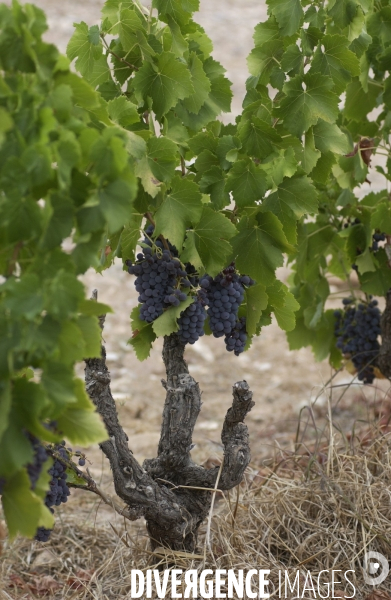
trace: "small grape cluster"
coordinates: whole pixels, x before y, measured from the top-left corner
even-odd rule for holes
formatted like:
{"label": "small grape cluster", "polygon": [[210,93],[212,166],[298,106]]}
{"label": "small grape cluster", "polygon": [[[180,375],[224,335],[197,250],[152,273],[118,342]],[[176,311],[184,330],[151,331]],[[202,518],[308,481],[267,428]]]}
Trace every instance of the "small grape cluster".
{"label": "small grape cluster", "polygon": [[374,367],[374,363],[378,355],[380,348],[378,337],[381,332],[380,323],[381,314],[376,300],[372,300],[370,296],[370,301],[366,303],[360,303],[356,306],[352,298],[346,298],[343,300],[344,310],[338,310],[334,312],[335,318],[335,335],[337,339],[336,345],[346,357],[351,359],[356,370],[358,379],[366,384],[372,383],[375,377]]}
{"label": "small grape cluster", "polygon": [[[66,449],[64,448],[65,442],[62,442],[62,444],[55,446],[54,449],[61,458],[55,458],[53,465],[48,472],[51,476],[49,491],[48,492],[45,499],[45,504],[53,514],[53,507],[58,506],[62,503],[66,503],[70,494],[69,488],[66,482],[67,477],[65,464],[61,460],[62,457],[66,462],[68,459],[68,454]],[[35,539],[40,542],[44,542],[48,541],[52,530],[43,527],[39,527],[36,533]]]}
{"label": "small grape cluster", "polygon": [[230,335],[237,323],[238,309],[243,300],[245,288],[256,283],[250,277],[238,275],[235,271],[235,266],[233,263],[214,278],[206,274],[200,281],[200,287],[206,291],[206,295],[208,307],[209,324],[214,337],[222,337],[225,335]]}
{"label": "small grape cluster", "polygon": [[247,339],[246,326],[246,317],[241,317],[236,323],[231,333],[226,335],[225,338],[226,349],[231,352],[232,350],[237,357],[243,352],[246,344]]}
{"label": "small grape cluster", "polygon": [[143,252],[137,255],[137,262],[134,264],[127,260],[128,272],[131,274],[136,275],[135,286],[139,294],[138,300],[141,304],[140,315],[140,319],[147,322],[151,322],[158,318],[163,312],[165,308],[172,306],[179,306],[180,302],[186,299],[187,295],[177,287],[178,282],[183,283],[187,278],[187,273],[182,268],[180,261],[172,256],[169,250],[159,250],[154,253],[152,248],[147,246],[143,248]]}
{"label": "small grape cluster", "polygon": [[34,453],[32,462],[27,465],[27,470],[29,477],[32,489],[34,489],[41,473],[44,463],[48,460],[48,455],[44,447],[39,440],[30,434],[27,434],[32,446]]}
{"label": "small grape cluster", "polygon": [[386,239],[386,234],[384,233],[375,232],[372,237],[373,239],[372,245],[371,248],[373,252],[377,252],[379,249],[379,242],[385,241]]}
{"label": "small grape cluster", "polygon": [[178,334],[182,343],[194,344],[200,337],[204,335],[204,323],[206,319],[206,315],[205,304],[206,300],[205,296],[205,292],[201,289],[195,298],[192,304],[185,309],[181,314],[178,320],[179,330]]}

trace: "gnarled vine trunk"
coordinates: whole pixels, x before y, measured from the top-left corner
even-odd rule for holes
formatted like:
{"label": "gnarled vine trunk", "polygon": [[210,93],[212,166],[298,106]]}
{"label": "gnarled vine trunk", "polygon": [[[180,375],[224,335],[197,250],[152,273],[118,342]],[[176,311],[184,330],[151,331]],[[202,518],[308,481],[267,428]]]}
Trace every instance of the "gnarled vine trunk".
{"label": "gnarled vine trunk", "polygon": [[176,333],[164,338],[163,357],[168,380],[162,382],[166,392],[157,458],[146,460],[141,467],[128,446],[128,439],[119,422],[115,404],[110,388],[110,374],[106,365],[104,345],[100,359],[86,359],[85,377],[87,390],[107,428],[109,439],[99,445],[111,464],[116,492],[127,506],[126,516],[134,520],[142,516],[146,519],[152,549],[162,546],[175,550],[194,552],[196,548],[198,530],[210,510],[213,489],[228,490],[239,484],[250,461],[249,437],[247,428],[243,421],[254,404],[248,385],[244,380],[233,385],[233,402],[225,417],[221,437],[224,449],[224,460],[221,468],[206,469],[194,463],[191,456],[193,430],[201,408],[201,394],[198,384],[190,375],[184,357],[184,347]]}

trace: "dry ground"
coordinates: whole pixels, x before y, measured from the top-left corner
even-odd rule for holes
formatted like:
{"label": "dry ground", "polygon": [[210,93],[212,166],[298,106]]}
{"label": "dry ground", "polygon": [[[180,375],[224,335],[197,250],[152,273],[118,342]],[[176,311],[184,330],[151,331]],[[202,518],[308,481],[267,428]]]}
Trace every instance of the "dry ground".
{"label": "dry ground", "polygon": [[[373,422],[376,415],[376,400],[382,399],[387,388],[384,382],[365,387],[358,385],[344,372],[330,382],[332,373],[327,364],[316,364],[308,349],[290,353],[283,333],[273,324],[262,333],[248,353],[238,358],[227,353],[221,340],[205,337],[186,351],[190,372],[198,381],[204,394],[202,412],[195,431],[194,461],[218,460],[221,456],[220,431],[223,417],[230,404],[232,383],[245,378],[254,392],[255,405],[248,419],[252,450],[252,461],[247,476],[247,486],[264,484],[271,465],[297,451],[297,439],[306,442],[298,451],[315,453],[317,463],[330,475],[330,470],[348,464],[327,449],[319,454],[314,442],[318,437],[336,444],[350,444],[339,432],[350,433],[365,422]],[[3,556],[0,560],[0,599],[18,598],[35,599],[47,593],[57,598],[91,598],[102,600],[126,597],[128,570],[136,564],[145,566],[148,559],[143,522],[128,526],[129,534],[125,536],[122,522],[114,512],[79,490],[73,494],[69,504],[57,511],[58,523],[52,541],[40,547],[35,543],[19,540],[11,547],[5,541]],[[322,496],[321,477],[315,468],[316,484],[311,484],[307,467],[297,469],[294,460],[290,468],[264,489],[261,502],[254,504],[254,491],[245,491],[237,510],[238,532],[232,524],[232,515],[224,500],[218,502],[213,541],[214,556],[220,565],[227,565],[227,556],[242,568],[255,563],[260,546],[269,550],[262,555],[266,562],[275,556],[274,568],[281,564],[297,564],[292,557],[303,560],[314,552],[337,565],[346,563],[349,558],[328,551],[336,536],[348,536],[351,553],[362,553],[362,542],[370,542],[371,536],[364,527],[357,539],[352,523],[368,517],[368,505],[362,505],[359,520],[344,522],[337,508],[338,502]],[[156,343],[149,360],[139,364],[127,343],[130,333],[129,314],[136,301],[133,280],[117,263],[101,276],[89,272],[82,278],[88,290],[98,288],[100,300],[111,305],[115,312],[107,317],[104,334],[112,380],[112,389],[121,419],[135,454],[140,461],[156,453],[164,395],[160,382],[164,375],[160,342]],[[224,64],[232,81],[235,95],[233,114],[239,112],[247,74],[245,59],[252,46],[251,36],[254,25],[265,17],[265,4],[256,0],[201,0],[201,10],[197,17],[215,43],[215,57]],[[40,0],[35,2],[48,13],[50,29],[46,37],[64,49],[72,31],[72,22],[84,20],[89,24],[97,22],[102,2],[97,0],[74,1]],[[85,449],[90,470],[105,489],[111,491],[110,472],[97,447]],[[389,515],[385,506],[384,486],[391,481],[389,471],[383,466],[383,478],[379,481],[381,517],[377,526],[390,532]],[[349,465],[349,473],[355,473],[353,495],[364,486],[363,461],[357,466]],[[308,541],[309,531],[298,524],[313,521],[313,534],[324,541],[319,547]],[[317,527],[306,502],[316,496],[320,520]],[[287,533],[286,519],[300,528],[296,539]],[[325,511],[340,515],[337,520],[326,523]],[[381,446],[382,461],[388,459],[389,449]],[[301,515],[294,512],[294,505],[301,506],[305,506]],[[223,529],[226,535],[225,547],[218,535]],[[279,535],[285,545],[285,555],[278,541]],[[259,547],[253,542],[262,538],[262,543]],[[302,425],[297,435],[298,418]],[[226,530],[222,523],[231,523]]]}

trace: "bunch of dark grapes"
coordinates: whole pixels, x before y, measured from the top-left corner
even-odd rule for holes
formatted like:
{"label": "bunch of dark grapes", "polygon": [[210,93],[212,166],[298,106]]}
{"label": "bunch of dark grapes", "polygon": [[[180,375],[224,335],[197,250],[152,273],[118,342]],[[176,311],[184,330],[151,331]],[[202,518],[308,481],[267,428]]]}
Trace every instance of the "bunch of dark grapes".
{"label": "bunch of dark grapes", "polygon": [[204,335],[204,323],[206,318],[205,301],[206,301],[205,292],[201,289],[195,298],[192,304],[185,309],[181,314],[178,320],[179,330],[178,334],[182,343],[194,344],[200,337]]}
{"label": "bunch of dark grapes", "polygon": [[387,240],[386,239],[386,235],[385,233],[381,233],[375,232],[372,237],[373,239],[372,245],[371,248],[373,252],[377,252],[379,249],[379,242]]}
{"label": "bunch of dark grapes", "polygon": [[244,350],[247,339],[246,326],[246,317],[241,317],[236,323],[231,333],[226,335],[225,338],[226,349],[229,351],[233,351],[236,356],[239,356]]}
{"label": "bunch of dark grapes", "polygon": [[44,447],[39,440],[30,434],[27,435],[31,443],[34,452],[33,461],[27,465],[27,470],[29,477],[32,489],[34,489],[41,473],[44,463],[48,460],[48,455]]}
{"label": "bunch of dark grapes", "polygon": [[205,290],[208,307],[209,324],[214,337],[221,337],[225,335],[230,335],[237,322],[238,309],[243,300],[245,287],[252,285],[255,283],[250,277],[238,275],[235,271],[235,265],[232,263],[213,279],[210,275],[205,275],[200,281],[201,288]]}
{"label": "bunch of dark grapes", "polygon": [[378,337],[381,332],[380,325],[381,314],[376,300],[371,300],[367,303],[359,303],[357,306],[353,304],[353,299],[348,298],[342,301],[345,306],[344,310],[335,311],[335,335],[337,339],[336,345],[346,357],[351,359],[358,374],[358,379],[366,384],[372,383],[375,377],[374,367],[374,363],[378,355],[380,348]]}
{"label": "bunch of dark grapes", "polygon": [[[190,263],[186,263],[185,266],[187,277],[183,279],[181,283],[183,287],[197,287],[199,283],[199,279],[197,271],[194,266]],[[143,242],[152,248],[152,243],[151,239],[153,235],[154,231],[154,227],[151,223],[145,230],[145,236]],[[167,239],[166,241],[167,245],[170,252],[173,257],[178,257],[178,252],[176,247],[171,244]],[[154,242],[155,245],[163,251],[164,249],[164,244],[158,237]]]}
{"label": "bunch of dark grapes", "polygon": [[145,247],[143,251],[137,255],[137,262],[134,264],[127,260],[128,272],[136,276],[135,285],[136,289],[139,293],[138,301],[141,303],[140,315],[140,319],[147,322],[151,322],[158,318],[163,312],[165,308],[172,306],[178,306],[187,297],[185,293],[178,289],[177,284],[187,278],[187,273],[182,269],[180,261],[172,256],[168,250],[159,251],[154,253],[151,247]]}
{"label": "bunch of dark grapes", "polygon": [[[67,502],[70,491],[66,482],[67,477],[65,464],[61,461],[61,457],[66,460],[68,459],[68,454],[63,444],[55,446],[56,454],[60,455],[60,459],[56,458],[55,457],[53,466],[49,470],[48,472],[51,476],[49,491],[48,492],[45,499],[45,504],[53,514],[53,507],[61,504]],[[43,527],[39,527],[36,533],[35,539],[40,542],[44,542],[48,541],[52,530]]]}

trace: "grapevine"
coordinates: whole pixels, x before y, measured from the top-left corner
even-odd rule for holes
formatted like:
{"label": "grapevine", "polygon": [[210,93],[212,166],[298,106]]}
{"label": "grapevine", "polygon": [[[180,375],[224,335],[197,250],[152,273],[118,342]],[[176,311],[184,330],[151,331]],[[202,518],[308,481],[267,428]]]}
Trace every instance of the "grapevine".
{"label": "grapevine", "polygon": [[[91,300],[79,277],[92,267],[101,273],[119,258],[134,277],[140,305],[133,310],[130,343],[141,361],[147,359],[156,338],[180,340],[182,349],[207,333],[224,340],[227,350],[239,356],[274,318],[286,333],[292,350],[311,345],[317,360],[328,359],[335,369],[351,360],[361,382],[371,383],[378,374],[377,357],[388,350],[386,335],[380,340],[380,312],[373,297],[387,298],[391,285],[391,205],[388,190],[368,190],[375,169],[388,183],[390,176],[391,83],[389,56],[391,41],[387,1],[293,2],[291,12],[284,2],[267,0],[267,19],[258,25],[248,63],[249,75],[242,113],[227,126],[219,116],[230,111],[232,91],[224,69],[213,57],[211,41],[193,16],[198,2],[153,0],[151,12],[137,2],[104,1],[101,24],[77,23],[65,57],[41,38],[46,26],[43,13],[31,4],[24,8],[16,1],[0,7],[0,328],[2,335],[0,370],[0,492],[10,534],[33,537],[39,524],[41,540],[50,534],[53,507],[67,499],[68,486],[61,460],[55,460],[45,506],[36,488],[50,442],[64,458],[67,451],[57,446],[63,436],[73,444],[102,444],[109,437],[105,408],[95,406],[74,370],[79,361],[101,360],[101,316],[111,308]],[[369,300],[348,302],[340,312],[327,308],[333,278],[337,278],[343,290],[354,290]],[[38,440],[25,436],[36,424],[57,419],[62,436],[39,429]],[[278,269],[289,262],[289,286],[279,279]],[[24,521],[14,517],[29,503],[32,515]],[[79,466],[85,466],[85,456],[78,456]],[[387,156],[381,167],[377,155]]]}

